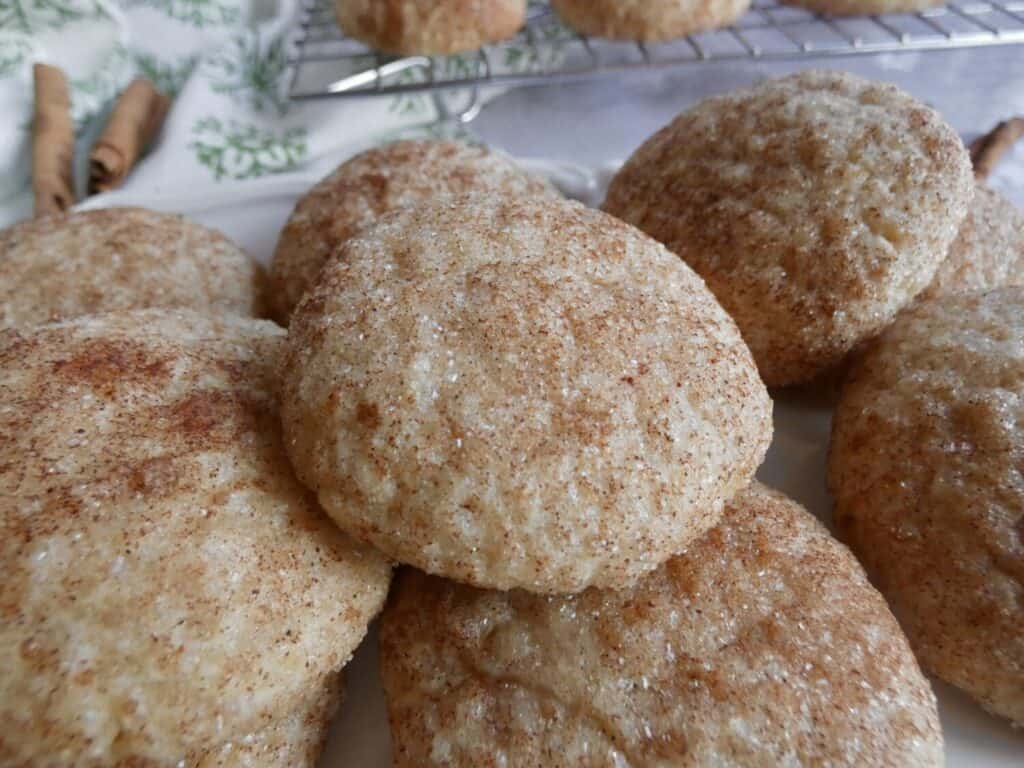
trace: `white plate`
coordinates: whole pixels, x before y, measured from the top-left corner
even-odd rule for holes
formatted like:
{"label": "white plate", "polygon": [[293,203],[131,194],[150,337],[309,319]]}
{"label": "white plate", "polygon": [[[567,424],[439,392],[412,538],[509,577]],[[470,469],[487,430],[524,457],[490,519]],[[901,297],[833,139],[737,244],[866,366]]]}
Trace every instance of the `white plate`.
{"label": "white plate", "polygon": [[[775,392],[775,436],[758,478],[790,495],[831,526],[831,504],[825,488],[825,464],[830,422],[830,406],[824,399],[801,392]],[[115,193],[93,201],[121,205],[139,205],[183,213],[227,234],[265,264],[269,262],[279,231],[298,197],[307,185],[305,181],[284,180],[248,187],[255,195],[241,202],[226,197],[214,200],[156,199]],[[384,699],[377,671],[376,630],[372,630],[345,671],[346,689],[344,704],[333,724],[320,768],[387,768],[391,765],[390,746]],[[966,696],[939,681],[932,681],[938,698],[946,748],[947,765],[951,768],[1021,768],[1024,764],[1024,732],[1015,732],[1008,724],[986,714]],[[608,170],[597,171],[594,183],[588,182],[586,170],[562,166],[554,170],[553,181],[590,203],[600,199],[600,186]],[[528,163],[539,170],[544,164]]]}

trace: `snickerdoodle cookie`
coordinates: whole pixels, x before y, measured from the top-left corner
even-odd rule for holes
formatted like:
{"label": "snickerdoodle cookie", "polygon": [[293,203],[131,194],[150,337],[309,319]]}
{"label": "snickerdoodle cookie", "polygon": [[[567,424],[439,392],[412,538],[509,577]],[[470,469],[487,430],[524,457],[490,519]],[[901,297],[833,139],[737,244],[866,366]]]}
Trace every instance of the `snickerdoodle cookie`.
{"label": "snickerdoodle cookie", "polygon": [[373,47],[390,53],[408,55],[448,54],[474,50],[488,43],[500,41],[514,35],[524,25],[527,0],[335,0],[338,24],[345,33]]}
{"label": "snickerdoodle cookie", "polygon": [[735,325],[694,272],[655,241],[612,217],[559,198],[488,199],[477,195],[395,212],[346,242],[293,315],[283,375],[284,440],[298,474],[343,529],[401,562],[479,586],[568,593],[591,585],[627,586],[716,523],[724,501],[745,485],[762,459],[771,435],[771,402]]}
{"label": "snickerdoodle cookie", "polygon": [[584,34],[607,38],[656,42],[684,36],[695,32],[725,26],[733,22],[749,8],[751,0],[552,0],[551,5],[567,24]]}
{"label": "snickerdoodle cookie", "polygon": [[856,344],[877,334],[930,283],[967,212],[974,186],[969,157],[957,133],[934,111],[893,86],[835,72],[807,71],[706,100],[678,117],[639,148],[612,180],[604,208],[660,240],[702,275],[715,295],[737,322],[769,386],[805,383],[840,362]]}
{"label": "snickerdoodle cookie", "polygon": [[380,555],[350,540],[335,527],[294,477],[281,443],[276,388],[284,331],[267,321],[166,310],[144,310],[95,316],[0,334],[0,568],[0,600],[5,615],[0,628],[0,764],[80,767],[213,765],[236,745],[255,742],[254,763],[268,766],[267,752],[294,756],[320,737],[333,694],[330,687],[385,598],[391,569]]}
{"label": "snickerdoodle cookie", "polygon": [[381,670],[388,701],[396,766],[588,766],[599,768],[629,765],[686,766],[941,766],[942,744],[935,700],[896,621],[849,551],[829,536],[817,520],[787,497],[756,485],[728,503],[723,522],[627,591],[589,590],[574,596],[552,597],[478,590],[407,569],[400,573],[381,622]]}
{"label": "snickerdoodle cookie", "polygon": [[444,196],[461,193],[497,194],[505,196],[555,194],[547,183],[524,172],[503,156],[483,148],[453,141],[426,139],[395,142],[363,152],[343,164],[300,199],[281,233],[270,269],[272,313],[278,322],[287,326],[291,313],[302,297],[314,284],[323,264],[347,238],[388,211],[415,205]]}
{"label": "snickerdoodle cookie", "polygon": [[1006,286],[1024,284],[1024,214],[998,192],[980,184],[976,188],[975,197],[945,260],[941,263],[932,282],[918,298],[925,300],[948,294],[978,292]]}
{"label": "snickerdoodle cookie", "polygon": [[264,276],[260,267],[225,236],[180,216],[133,208],[109,208],[34,219],[0,231],[0,327],[24,327],[113,310],[172,307],[252,316],[263,312]]}
{"label": "snickerdoodle cookie", "polygon": [[907,13],[926,9],[945,4],[947,0],[781,0],[785,4],[802,7],[818,13],[835,16],[861,16],[900,13]]}
{"label": "snickerdoodle cookie", "polygon": [[829,484],[835,497],[837,525],[891,604],[923,666],[974,696],[987,709],[1024,726],[1024,375],[1024,287],[1010,287],[986,293],[954,295],[925,302],[902,314],[851,372],[835,414],[829,464]]}

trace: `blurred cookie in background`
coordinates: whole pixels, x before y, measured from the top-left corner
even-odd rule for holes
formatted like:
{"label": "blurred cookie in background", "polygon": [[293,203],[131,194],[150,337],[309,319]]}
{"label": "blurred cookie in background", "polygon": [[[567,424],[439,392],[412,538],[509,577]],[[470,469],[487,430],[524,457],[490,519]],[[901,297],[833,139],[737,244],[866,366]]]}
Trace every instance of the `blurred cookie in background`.
{"label": "blurred cookie in background", "polygon": [[255,317],[264,313],[265,276],[261,267],[227,237],[180,216],[135,208],[109,208],[49,216],[23,222],[0,231],[0,327],[24,327],[116,310],[155,308],[178,308]]}
{"label": "blurred cookie in background", "polygon": [[569,26],[586,35],[621,40],[634,40],[646,42],[659,42],[729,25],[747,11],[751,0],[551,0],[552,7]]}
{"label": "blurred cookie in background", "polygon": [[380,0],[335,0],[336,16],[342,32],[376,49],[394,54],[415,55],[450,54],[475,50],[488,43],[497,42],[513,36],[524,24],[527,4],[525,0]]}
{"label": "blurred cookie in background", "polygon": [[868,16],[886,14],[910,13],[927,9],[946,4],[946,0],[781,0],[784,4],[801,7],[822,14],[834,16]]}

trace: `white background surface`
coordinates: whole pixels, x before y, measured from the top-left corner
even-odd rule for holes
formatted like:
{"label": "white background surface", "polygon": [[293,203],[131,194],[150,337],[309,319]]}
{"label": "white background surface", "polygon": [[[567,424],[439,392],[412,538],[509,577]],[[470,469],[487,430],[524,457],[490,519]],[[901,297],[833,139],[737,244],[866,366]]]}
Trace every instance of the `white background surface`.
{"label": "white background surface", "polygon": [[[472,127],[484,140],[520,156],[552,159],[597,168],[627,156],[643,139],[700,96],[745,84],[769,74],[780,74],[798,67],[780,65],[772,67],[693,67],[668,74],[510,92],[489,103]],[[987,129],[999,119],[1024,110],[1024,50],[1008,48],[969,52],[891,55],[842,61],[839,66],[873,78],[894,81],[942,111],[959,131],[969,137]],[[831,505],[824,486],[830,407],[826,397],[805,391],[775,392],[775,438],[759,478],[791,495],[828,523]],[[334,724],[321,768],[385,768],[391,761],[383,697],[377,676],[375,636],[372,632],[346,671],[347,687],[344,705]],[[260,196],[244,200],[189,199],[186,193],[160,199],[138,199],[119,194],[92,203],[140,204],[185,213],[228,234],[266,264],[270,258],[279,230],[307,181],[269,182],[260,188]],[[935,683],[946,742],[947,763],[953,768],[1024,767],[1024,732],[1014,732],[1007,724],[985,714],[965,696],[943,684]],[[993,181],[1020,205],[1024,205],[1024,152],[1020,146]]]}

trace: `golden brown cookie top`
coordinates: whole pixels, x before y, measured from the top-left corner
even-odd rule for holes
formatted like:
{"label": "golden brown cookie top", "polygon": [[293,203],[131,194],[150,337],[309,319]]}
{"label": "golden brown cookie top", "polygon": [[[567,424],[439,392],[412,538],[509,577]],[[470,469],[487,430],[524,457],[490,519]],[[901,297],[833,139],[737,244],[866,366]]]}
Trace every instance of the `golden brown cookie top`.
{"label": "golden brown cookie top", "polygon": [[496,766],[500,765],[593,766],[849,765],[940,766],[942,742],[934,697],[892,615],[848,550],[834,540],[812,516],[783,495],[755,486],[728,503],[722,523],[627,591],[589,590],[575,596],[543,597],[516,591],[502,593],[473,589],[407,569],[398,576],[381,625],[381,670],[388,701],[396,766]]}
{"label": "golden brown cookie top", "polygon": [[135,208],[108,208],[34,219],[0,231],[0,327],[25,327],[109,311],[150,308],[181,308],[246,316],[260,315],[264,308],[264,276],[261,268],[227,237],[180,216]]}
{"label": "golden brown cookie top", "polygon": [[346,661],[384,599],[390,574],[387,562],[338,532],[294,477],[280,442],[276,374],[285,333],[271,322],[239,318],[215,319],[184,311],[149,310],[105,315],[0,334],[0,566],[0,602],[5,618],[0,624],[0,763],[98,766],[133,760],[173,766],[282,718]]}
{"label": "golden brown cookie top", "polygon": [[943,4],[941,0],[782,0],[785,4],[803,7],[818,13],[836,16],[860,16],[901,13],[909,13],[923,10]]}
{"label": "golden brown cookie top", "polygon": [[527,0],[335,0],[336,14],[340,28],[347,34],[375,48],[394,54],[411,55],[449,54],[475,50],[488,43],[500,41],[514,35],[524,25]]}
{"label": "golden brown cookie top", "polygon": [[750,0],[551,0],[551,6],[566,23],[583,34],[614,39],[654,42],[668,40],[693,33],[727,25],[743,14],[750,7]]}
{"label": "golden brown cookie top", "polygon": [[974,188],[968,154],[956,132],[934,111],[895,87],[838,72],[807,71],[705,100],[676,118],[639,148],[612,180],[603,209],[633,224],[665,244],[704,277],[713,292],[737,322],[769,386],[805,382],[840,362],[857,343],[876,334],[931,281],[967,210]]}
{"label": "golden brown cookie top", "polygon": [[302,296],[313,286],[323,264],[345,240],[389,211],[460,193],[541,196],[554,192],[547,183],[524,172],[503,156],[481,147],[453,141],[426,139],[393,142],[364,152],[346,162],[316,185],[300,199],[281,233],[271,267],[271,303],[275,319],[285,325]]}

